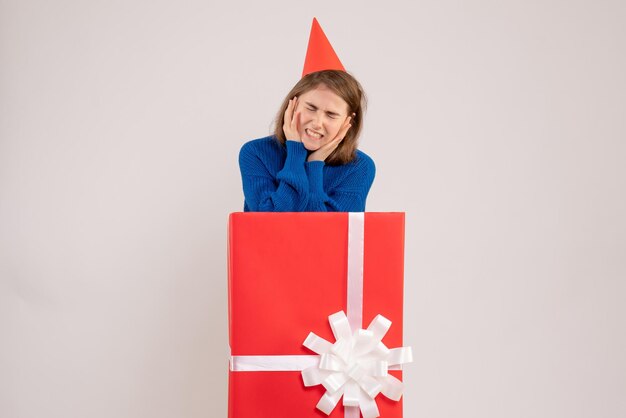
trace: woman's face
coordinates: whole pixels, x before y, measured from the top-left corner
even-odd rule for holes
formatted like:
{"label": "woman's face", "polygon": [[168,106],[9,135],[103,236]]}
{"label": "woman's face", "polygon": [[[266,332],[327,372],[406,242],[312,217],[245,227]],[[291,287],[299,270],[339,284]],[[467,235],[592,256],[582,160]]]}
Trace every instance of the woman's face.
{"label": "woman's face", "polygon": [[323,84],[299,96],[296,112],[300,112],[299,135],[303,144],[307,150],[314,151],[334,139],[348,115],[348,104],[340,97]]}

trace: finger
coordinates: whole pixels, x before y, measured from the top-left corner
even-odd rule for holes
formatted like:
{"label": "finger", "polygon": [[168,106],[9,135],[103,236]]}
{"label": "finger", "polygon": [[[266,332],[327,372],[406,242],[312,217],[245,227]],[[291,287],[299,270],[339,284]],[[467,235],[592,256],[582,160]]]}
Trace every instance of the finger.
{"label": "finger", "polygon": [[291,111],[291,115],[290,122],[291,124],[293,122],[293,118],[297,109],[297,104],[298,100],[297,96],[293,96],[295,97],[291,100],[291,107],[292,105]]}
{"label": "finger", "polygon": [[341,135],[345,135],[346,134],[342,132],[349,126],[351,122],[351,117],[346,117],[337,135],[337,136]]}
{"label": "finger", "polygon": [[348,131],[351,127],[352,125],[349,123],[348,123],[341,128],[337,135],[335,139],[340,138],[338,139],[343,140],[346,135]]}
{"label": "finger", "polygon": [[296,133],[299,135],[300,129],[300,112],[296,112],[295,116],[295,120],[294,125]]}
{"label": "finger", "polygon": [[342,141],[344,137],[340,132],[334,139],[323,146],[322,148],[329,153],[332,153],[338,146]]}
{"label": "finger", "polygon": [[297,96],[294,96],[289,102],[288,106],[286,110],[285,117],[288,122],[291,123],[296,107],[297,100]]}
{"label": "finger", "polygon": [[[293,106],[292,111],[292,115],[296,116],[295,115],[297,109],[298,103],[298,96],[294,97],[292,105]],[[292,119],[292,123],[294,122]]]}
{"label": "finger", "polygon": [[292,113],[293,112],[292,108],[293,100],[289,100],[288,105],[285,111],[284,116],[284,125],[282,126],[289,126],[291,122],[293,116]]}

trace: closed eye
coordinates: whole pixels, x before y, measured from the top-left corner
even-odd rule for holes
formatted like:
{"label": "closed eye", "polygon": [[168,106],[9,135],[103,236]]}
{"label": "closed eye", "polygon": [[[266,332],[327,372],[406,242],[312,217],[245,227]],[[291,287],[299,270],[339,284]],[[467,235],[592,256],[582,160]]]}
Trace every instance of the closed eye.
{"label": "closed eye", "polygon": [[[306,109],[310,111],[317,111],[318,109],[316,106],[311,103],[307,102],[306,103]],[[328,116],[332,119],[335,119],[340,116],[338,113],[330,111],[329,111],[325,113]]]}

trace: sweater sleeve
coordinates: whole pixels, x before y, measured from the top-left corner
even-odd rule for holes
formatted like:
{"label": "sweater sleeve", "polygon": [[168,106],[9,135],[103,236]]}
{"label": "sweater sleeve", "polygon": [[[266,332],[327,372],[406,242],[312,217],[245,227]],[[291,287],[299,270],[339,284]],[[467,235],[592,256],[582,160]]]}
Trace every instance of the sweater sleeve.
{"label": "sweater sleeve", "polygon": [[345,175],[334,185],[325,190],[323,180],[323,174],[324,162],[318,161],[309,162],[305,164],[307,174],[309,182],[310,197],[306,211],[317,212],[325,211],[342,212],[361,212],[365,211],[366,198],[375,177],[375,165],[372,159],[362,153],[357,162],[348,166]]}
{"label": "sweater sleeve", "polygon": [[[242,147],[239,157],[239,161],[242,178],[244,195],[247,207],[251,211],[268,212],[272,211],[281,212],[299,212],[306,211],[309,198],[309,181],[304,167],[307,154],[306,150],[301,142],[287,140],[286,145],[286,159],[284,165],[275,178],[270,174],[260,156],[247,144]],[[274,146],[269,143],[265,146]]]}

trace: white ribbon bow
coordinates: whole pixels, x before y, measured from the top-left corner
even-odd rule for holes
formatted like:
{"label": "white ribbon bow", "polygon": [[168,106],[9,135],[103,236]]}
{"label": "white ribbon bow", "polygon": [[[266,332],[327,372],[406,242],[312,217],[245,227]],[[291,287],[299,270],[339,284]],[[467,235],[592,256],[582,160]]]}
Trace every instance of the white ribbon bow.
{"label": "white ribbon bow", "polygon": [[366,329],[358,329],[353,333],[345,313],[341,311],[329,316],[329,320],[336,342],[333,344],[311,332],[302,344],[319,355],[319,364],[301,371],[305,386],[323,385],[326,390],[316,407],[329,416],[343,395],[343,405],[347,407],[359,407],[364,418],[377,418],[379,413],[375,398],[380,393],[396,402],[401,398],[404,386],[402,382],[388,373],[389,369],[412,361],[412,352],[410,347],[388,349],[381,341],[391,325],[391,321],[378,314]]}

